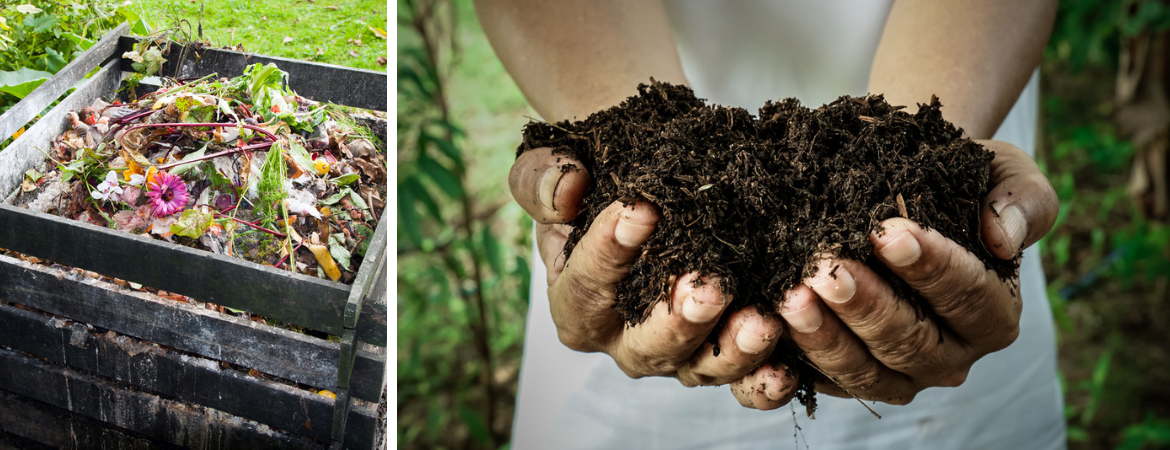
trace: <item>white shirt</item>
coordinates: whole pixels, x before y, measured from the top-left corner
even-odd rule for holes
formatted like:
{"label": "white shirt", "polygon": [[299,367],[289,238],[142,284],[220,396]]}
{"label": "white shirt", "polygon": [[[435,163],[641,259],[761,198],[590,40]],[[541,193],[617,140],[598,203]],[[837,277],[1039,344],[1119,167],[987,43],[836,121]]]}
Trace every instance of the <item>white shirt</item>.
{"label": "white shirt", "polygon": [[[772,411],[754,411],[740,406],[726,386],[687,388],[671,378],[629,379],[606,354],[573,352],[559,343],[549,308],[544,265],[534,251],[531,300],[512,445],[516,450],[587,448],[612,449],[717,449],[802,448],[825,450],[844,448],[911,448],[934,449],[987,448],[1053,449],[1066,447],[1061,393],[1056,378],[1055,334],[1045,291],[1045,281],[1035,247],[1025,251],[1021,271],[1022,312],[1020,337],[1008,349],[984,357],[973,366],[965,383],[957,388],[933,388],[922,391],[909,406],[868,403],[883,418],[877,419],[854,400],[818,395],[817,420],[808,419],[799,405]],[[872,60],[891,2],[885,1],[758,2],[685,0],[665,3],[685,72],[697,95],[711,103],[757,110],[765,100],[795,97],[811,108],[845,95],[865,95]],[[1035,73],[994,138],[1034,153],[1039,78]]]}

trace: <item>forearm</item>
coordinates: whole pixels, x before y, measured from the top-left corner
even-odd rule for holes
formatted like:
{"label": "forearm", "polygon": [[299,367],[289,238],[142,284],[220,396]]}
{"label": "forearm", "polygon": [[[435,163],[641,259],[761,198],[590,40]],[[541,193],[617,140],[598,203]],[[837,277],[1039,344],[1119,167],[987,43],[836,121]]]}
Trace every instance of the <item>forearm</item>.
{"label": "forearm", "polygon": [[950,1],[928,0],[898,0],[891,11],[881,38],[870,75],[869,92],[884,94],[891,104],[910,105],[928,102],[932,94],[937,95],[944,105],[942,111],[946,118],[965,130],[969,138],[986,139],[991,137],[1009,111],[1039,62],[1053,25],[1056,9],[1056,0],[962,0]]}
{"label": "forearm", "polygon": [[529,102],[545,120],[583,119],[593,112],[616,105],[636,92],[636,86],[651,79],[678,84],[686,83],[672,35],[663,8],[657,0],[624,1],[620,0],[560,1],[504,0],[475,0],[477,15],[498,56]]}

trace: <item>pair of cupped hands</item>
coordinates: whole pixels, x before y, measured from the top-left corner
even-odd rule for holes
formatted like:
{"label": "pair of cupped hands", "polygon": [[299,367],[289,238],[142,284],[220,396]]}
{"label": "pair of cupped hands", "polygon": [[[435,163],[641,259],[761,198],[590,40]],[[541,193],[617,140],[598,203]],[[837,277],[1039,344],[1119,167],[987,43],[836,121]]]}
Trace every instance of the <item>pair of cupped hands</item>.
{"label": "pair of cupped hands", "polygon": [[[511,169],[509,183],[514,198],[536,221],[536,244],[548,270],[550,308],[561,342],[575,351],[607,353],[629,377],[672,376],[686,386],[731,384],[731,391],[743,406],[764,410],[778,408],[792,400],[799,380],[787,367],[764,362],[784,334],[827,379],[816,383],[818,393],[905,405],[927,387],[961,385],[975,360],[1011,345],[1018,335],[1022,305],[1018,279],[1003,281],[974,255],[951,240],[901,217],[883,221],[884,232],[870,234],[877,258],[925,298],[933,314],[921,315],[903,304],[879,275],[859,261],[821,258],[815,274],[788,292],[766,293],[769,298],[784,299],[777,315],[762,315],[753,307],[728,312],[729,299],[720,292],[719,279],[707,278],[696,288],[695,273],[679,274],[668,299],[657,303],[644,323],[629,327],[613,308],[617,286],[641,254],[641,246],[655,230],[660,216],[654,205],[641,201],[628,206],[616,201],[598,215],[567,261],[562,251],[570,229],[565,223],[575,218],[592,182],[586,170],[561,171],[566,162],[583,168],[581,163],[542,147],[522,153]],[[1059,207],[1056,194],[1033,160],[1016,146],[1000,141],[976,141],[995,153],[991,175],[992,187],[981,208],[981,233],[985,245],[994,256],[1009,260],[1045,235],[1053,225]],[[731,315],[717,337],[707,338],[725,313]]]}

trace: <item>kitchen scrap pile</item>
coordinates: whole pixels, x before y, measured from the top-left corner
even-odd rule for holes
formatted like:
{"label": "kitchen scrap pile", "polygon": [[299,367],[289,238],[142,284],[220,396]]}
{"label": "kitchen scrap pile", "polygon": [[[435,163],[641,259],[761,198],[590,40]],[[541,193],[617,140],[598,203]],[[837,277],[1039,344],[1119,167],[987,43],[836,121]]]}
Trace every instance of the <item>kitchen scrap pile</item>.
{"label": "kitchen scrap pile", "polygon": [[384,150],[375,147],[371,133],[338,107],[301,98],[286,87],[287,74],[273,65],[254,64],[237,78],[217,78],[213,75],[188,82],[165,80],[163,87],[130,103],[97,103],[70,115],[67,130],[53,141],[42,170],[28,170],[13,203],[34,210],[154,238],[344,283],[352,283],[385,204],[387,169]]}

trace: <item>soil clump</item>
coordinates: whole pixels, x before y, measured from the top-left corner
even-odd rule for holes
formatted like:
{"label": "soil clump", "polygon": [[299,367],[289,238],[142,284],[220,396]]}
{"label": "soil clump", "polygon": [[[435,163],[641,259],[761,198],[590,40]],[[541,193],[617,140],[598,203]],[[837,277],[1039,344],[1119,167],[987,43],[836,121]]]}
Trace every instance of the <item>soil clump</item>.
{"label": "soil clump", "polygon": [[[887,103],[882,96],[844,97],[813,110],[792,99],[766,102],[755,117],[745,109],[706,104],[687,87],[652,81],[618,106],[592,114],[586,120],[555,123],[531,122],[525,127],[518,153],[543,146],[581,161],[595,183],[573,225],[564,253],[569,256],[596,216],[612,202],[648,201],[660,209],[662,218],[628,277],[619,285],[616,309],[630,325],[642,322],[654,303],[667,298],[675,277],[691,271],[721,278],[723,292],[734,297],[728,311],[755,305],[763,314],[776,314],[783,293],[813,274],[819,253],[862,261],[886,278],[897,293],[923,314],[931,314],[920,297],[875,258],[868,234],[880,230],[880,221],[897,216],[909,218],[967,248],[1003,279],[1014,278],[1020,262],[996,259],[984,246],[980,237],[979,210],[988,191],[992,153],[962,135],[962,131],[943,119],[937,97],[911,114]],[[781,345],[771,359],[800,367],[801,385],[810,389],[816,373],[800,362],[800,354]],[[801,400],[811,399],[811,392],[802,392]],[[579,169],[567,164],[562,170]]]}

